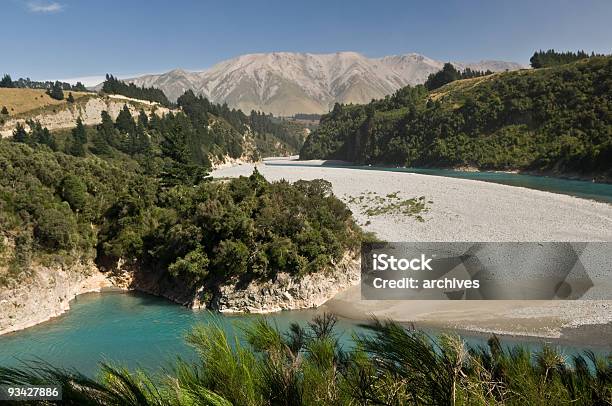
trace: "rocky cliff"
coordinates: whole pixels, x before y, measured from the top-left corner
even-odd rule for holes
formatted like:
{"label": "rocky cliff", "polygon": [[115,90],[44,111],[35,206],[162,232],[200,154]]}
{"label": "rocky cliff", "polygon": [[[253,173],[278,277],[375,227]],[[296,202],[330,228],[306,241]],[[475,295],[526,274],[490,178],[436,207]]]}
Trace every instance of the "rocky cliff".
{"label": "rocky cliff", "polygon": [[110,282],[104,275],[99,272],[93,262],[82,264],[76,264],[69,267],[61,266],[48,267],[41,265],[33,265],[31,275],[19,281],[0,288],[0,335],[29,327],[48,320],[61,314],[69,309],[69,302],[80,294],[99,291],[103,288],[111,286]]}
{"label": "rocky cliff", "polygon": [[138,265],[126,265],[120,261],[118,266],[109,267],[107,273],[115,285],[124,289],[136,290],[166,298],[179,304],[196,309],[208,308],[225,313],[265,313],[318,307],[342,291],[358,283],[360,279],[360,263],[359,256],[353,253],[347,253],[344,257],[333,269],[306,275],[302,277],[279,273],[273,279],[244,281],[235,279],[213,286],[190,287],[170,277],[166,273],[140,269]]}
{"label": "rocky cliff", "polygon": [[112,287],[128,290],[135,290],[166,298],[178,304],[197,309],[208,308],[226,313],[246,312],[251,313],[262,313],[318,307],[340,292],[358,283],[360,278],[359,260],[353,255],[347,254],[341,262],[332,270],[307,275],[300,277],[280,273],[272,280],[243,282],[235,280],[221,284],[212,295],[204,293],[204,289],[195,289],[174,280],[170,280],[161,273],[139,270],[135,267],[121,265],[112,271],[102,272],[93,262],[79,263],[69,266],[53,266],[31,265],[31,275],[16,283],[0,288],[0,335],[33,326],[60,315],[69,309],[69,304],[77,295]]}
{"label": "rocky cliff", "polygon": [[[338,293],[358,283],[360,279],[360,262],[353,256],[348,254],[333,270],[306,275],[302,278],[284,273],[278,274],[273,280],[263,281],[254,281],[244,286],[235,281],[220,286],[218,292],[211,301],[211,308],[224,313],[244,312],[255,313],[262,313],[318,307],[333,297]],[[191,307],[201,307],[205,304],[200,301],[200,297],[197,295]]]}
{"label": "rocky cliff", "polygon": [[139,111],[142,109],[150,115],[154,113],[160,116],[169,112],[170,110],[155,103],[142,100],[131,99],[123,96],[115,95],[101,96],[93,95],[70,105],[52,106],[30,114],[26,113],[21,114],[17,117],[8,119],[4,124],[0,125],[0,137],[6,137],[11,135],[18,123],[26,125],[26,129],[29,129],[26,124],[26,118],[31,120],[38,121],[45,127],[52,131],[60,129],[72,128],[76,125],[76,121],[79,116],[85,125],[95,125],[101,123],[101,112],[106,110],[114,120],[125,104],[127,105],[133,115],[137,116]]}

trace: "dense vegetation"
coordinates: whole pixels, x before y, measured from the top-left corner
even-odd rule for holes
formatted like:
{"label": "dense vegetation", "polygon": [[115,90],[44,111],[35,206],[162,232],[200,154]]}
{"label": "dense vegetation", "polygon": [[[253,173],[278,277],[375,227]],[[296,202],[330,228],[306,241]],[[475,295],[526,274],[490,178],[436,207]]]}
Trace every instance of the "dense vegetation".
{"label": "dense vegetation", "polygon": [[305,137],[304,129],[305,127],[295,122],[274,118],[272,114],[266,114],[262,112],[251,111],[249,118],[249,127],[257,134],[262,134],[265,141],[269,138],[272,141],[279,140],[289,146],[295,152],[299,151],[303,144]]}
{"label": "dense vegetation", "polygon": [[54,86],[59,86],[62,90],[71,91],[79,91],[83,92],[88,91],[81,82],[77,82],[74,86],[67,82],[51,81],[33,81],[29,78],[20,78],[17,80],[13,81],[10,75],[6,74],[0,80],[0,88],[18,88],[41,89],[50,89]]}
{"label": "dense vegetation", "polygon": [[535,353],[522,347],[505,348],[495,335],[488,342],[488,347],[471,347],[454,334],[432,338],[419,331],[407,330],[396,324],[376,322],[367,334],[356,335],[348,348],[340,343],[333,316],[317,316],[306,328],[293,323],[287,331],[280,331],[263,318],[244,328],[242,339],[227,336],[223,329],[215,324],[198,326],[186,338],[198,355],[196,362],[178,360],[173,367],[153,376],[151,372],[130,372],[124,368],[103,364],[99,379],[95,380],[71,371],[64,371],[45,364],[35,363],[16,368],[0,368],[0,384],[9,386],[51,384],[62,385],[64,405],[190,405],[226,406],[235,405],[399,405],[554,405],[603,406],[612,403],[612,356],[598,357],[591,352],[567,358],[547,345]]}
{"label": "dense vegetation", "polygon": [[546,51],[539,50],[535,52],[533,56],[530,59],[530,63],[533,69],[557,66],[592,57],[599,57],[604,55],[593,53],[589,54],[583,51],[571,52],[572,51],[564,52],[560,52],[550,49]]}
{"label": "dense vegetation", "polygon": [[[191,89],[177,99],[177,104],[192,120],[195,127],[205,130],[201,124],[207,122],[210,115],[221,117],[240,133],[250,130],[255,136],[256,149],[263,155],[268,155],[275,152],[286,153],[293,153],[299,151],[303,143],[303,127],[284,121],[275,120],[271,114],[267,115],[261,112],[252,111],[248,116],[239,109],[231,109],[225,104],[216,104],[201,96],[196,96]],[[157,102],[164,106],[172,106],[161,89],[138,87],[132,83],[128,84],[108,74],[103,85],[102,91],[109,94],[118,94],[137,99],[146,100]],[[284,149],[279,150],[280,144],[284,145]],[[236,134],[229,134],[232,139]]]}
{"label": "dense vegetation", "polygon": [[348,106],[336,105],[333,110],[322,118],[319,129],[310,135],[300,153],[301,159],[341,159],[364,163],[396,164],[410,166],[457,166],[470,165],[485,169],[501,169],[542,170],[564,173],[574,172],[605,177],[612,175],[612,57],[595,57],[554,68],[501,73],[486,77],[453,82],[429,94],[423,86],[402,88],[395,95],[360,106]]}
{"label": "dense vegetation", "polygon": [[321,114],[311,113],[313,114],[303,113],[295,113],[293,117],[294,119],[299,120],[319,121],[321,117]]}
{"label": "dense vegetation", "polygon": [[[214,104],[201,95],[197,96],[190,89],[177,99],[177,104],[191,117],[195,124],[204,122],[211,116],[221,117],[241,133],[249,132],[253,134],[257,149],[261,155],[268,156],[275,153],[284,152],[293,153],[299,151],[303,143],[304,135],[304,127],[291,122],[277,119],[270,114],[266,114],[262,112],[252,111],[248,116],[239,109],[230,109],[227,104]],[[280,145],[284,146],[279,150]]]}
{"label": "dense vegetation", "polygon": [[478,71],[467,68],[462,72],[458,70],[450,63],[445,63],[442,69],[435,73],[430,74],[424,85],[430,91],[457,80],[464,79],[469,79],[482,76],[490,75],[494,72],[487,70],[486,72]]}
{"label": "dense vegetation", "polygon": [[169,106],[171,104],[162,90],[153,87],[145,88],[144,86],[139,87],[132,83],[127,84],[111,75],[107,74],[106,79],[103,83],[102,91],[108,94],[117,94],[136,99],[145,100],[159,103],[164,106]]}
{"label": "dense vegetation", "polygon": [[[135,119],[126,105],[114,122],[108,113],[102,111],[102,123],[94,128],[86,128],[79,118],[75,128],[67,132],[52,134],[38,123],[29,121],[30,132],[18,124],[11,141],[0,140],[0,229],[4,236],[15,242],[14,254],[8,263],[9,275],[0,275],[4,285],[28,269],[33,258],[52,262],[91,259],[116,261],[120,258],[178,279],[190,286],[223,280],[235,276],[249,278],[270,277],[279,271],[300,274],[323,269],[341,258],[345,251],[359,243],[359,232],[344,204],[331,195],[329,184],[323,181],[301,182],[292,185],[285,182],[269,183],[256,172],[250,177],[224,182],[213,182],[207,178],[209,153],[229,154],[236,157],[242,153],[241,135],[223,120],[199,109],[203,99],[181,99],[184,112],[148,116],[142,111]],[[209,127],[209,119],[220,121],[225,134]]]}

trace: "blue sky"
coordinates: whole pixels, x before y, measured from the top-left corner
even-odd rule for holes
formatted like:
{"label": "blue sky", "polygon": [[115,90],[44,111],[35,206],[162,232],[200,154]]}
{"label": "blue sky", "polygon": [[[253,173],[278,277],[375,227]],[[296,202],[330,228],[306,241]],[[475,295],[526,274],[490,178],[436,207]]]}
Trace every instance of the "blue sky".
{"label": "blue sky", "polygon": [[247,53],[281,51],[324,53],[340,51],[355,51],[371,57],[417,52],[439,60],[471,61],[497,59],[526,63],[535,49],[579,49],[607,53],[612,53],[612,0],[545,0],[483,1],[479,0],[401,1],[248,1],[165,1],[2,0],[0,20],[1,45],[0,74],[6,72],[15,77],[29,77],[33,79],[63,79],[102,75],[107,72],[123,76],[167,71],[173,68],[202,69],[228,58]]}

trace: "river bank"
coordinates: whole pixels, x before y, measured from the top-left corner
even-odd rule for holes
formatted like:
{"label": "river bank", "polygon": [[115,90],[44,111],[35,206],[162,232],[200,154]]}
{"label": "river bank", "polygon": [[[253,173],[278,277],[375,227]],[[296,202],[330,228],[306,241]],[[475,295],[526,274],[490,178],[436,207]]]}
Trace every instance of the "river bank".
{"label": "river bank", "polygon": [[359,282],[360,265],[355,253],[348,252],[333,270],[298,277],[284,273],[277,274],[274,279],[261,281],[255,280],[245,283],[232,279],[216,287],[216,292],[210,298],[203,288],[193,289],[168,278],[166,274],[142,270],[137,267],[127,267],[110,271],[91,262],[54,267],[34,266],[31,275],[8,288],[0,289],[0,335],[22,330],[50,320],[63,314],[70,309],[70,302],[82,294],[105,290],[135,291],[163,298],[190,309],[208,309],[224,313],[248,313],[263,314],[289,310],[309,309],[318,307],[339,293]]}
{"label": "river bank", "polygon": [[[285,179],[291,181],[322,178],[331,182],[335,194],[348,204],[359,224],[367,231],[374,232],[380,239],[390,241],[612,241],[612,205],[570,196],[488,182],[402,172],[387,172],[325,167],[323,161],[310,161],[266,160],[264,165],[257,165],[258,170],[269,180]],[[612,322],[612,303],[608,301],[588,300],[568,302],[506,301],[489,301],[485,304],[477,301],[444,302],[430,301],[361,301],[359,286],[340,293],[323,306],[327,310],[354,320],[367,320],[373,316],[392,319],[406,323],[415,322],[419,326],[475,331],[495,332],[506,335],[557,338],[586,326],[606,325]],[[422,196],[431,203],[419,222],[415,217],[386,213],[372,216],[355,198],[371,193],[382,197],[396,193],[403,198]],[[255,165],[242,165],[212,172],[214,177],[231,177],[251,174]],[[608,283],[610,278],[606,277],[596,283]]]}
{"label": "river bank", "polygon": [[111,281],[103,274],[99,272],[94,263],[74,264],[68,267],[58,267],[34,266],[32,274],[11,286],[0,289],[0,335],[28,328],[61,315],[69,310],[71,301],[79,295],[94,292],[99,292],[103,289],[113,287]]}

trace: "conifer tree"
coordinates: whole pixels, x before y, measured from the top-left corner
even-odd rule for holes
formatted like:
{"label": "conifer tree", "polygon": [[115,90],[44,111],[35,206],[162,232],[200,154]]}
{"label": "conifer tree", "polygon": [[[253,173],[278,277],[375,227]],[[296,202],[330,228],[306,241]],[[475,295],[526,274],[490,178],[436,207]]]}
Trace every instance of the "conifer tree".
{"label": "conifer tree", "polygon": [[97,131],[102,137],[107,144],[111,146],[118,146],[119,142],[116,132],[115,125],[111,117],[107,111],[102,111],[101,116],[101,124],[98,124]]}
{"label": "conifer tree", "polygon": [[15,130],[13,132],[13,141],[22,143],[26,143],[28,140],[28,135],[24,127],[21,123],[17,123]]}
{"label": "conifer tree", "polygon": [[442,70],[434,74],[430,74],[427,80],[424,85],[429,90],[433,90],[438,88],[448,83],[452,82],[461,78],[460,72],[450,63],[445,63]]}
{"label": "conifer tree", "polygon": [[72,141],[70,147],[70,154],[77,156],[85,156],[85,145],[87,141],[87,136],[85,128],[80,117],[77,120],[76,127],[72,131]]}
{"label": "conifer tree", "polygon": [[75,101],[75,100],[71,92],[70,91],[67,98],[67,102],[70,103],[74,103]]}
{"label": "conifer tree", "polygon": [[14,86],[13,82],[10,75],[6,74],[5,74],[0,81],[0,88],[13,88]]}
{"label": "conifer tree", "polygon": [[64,95],[62,87],[62,84],[58,81],[57,81],[47,90],[47,94],[52,98],[56,100],[62,100],[64,99]]}
{"label": "conifer tree", "polygon": [[148,134],[146,132],[146,128],[140,121],[136,128],[136,153],[145,154],[147,153],[150,147],[150,142]]}
{"label": "conifer tree", "polygon": [[123,109],[119,113],[116,120],[115,125],[118,130],[124,133],[133,133],[135,129],[134,121],[130,111],[128,107],[124,103]]}
{"label": "conifer tree", "polygon": [[0,114],[7,115],[9,115],[9,112],[6,106],[3,106],[0,112]]}
{"label": "conifer tree", "polygon": [[92,142],[93,146],[93,153],[97,155],[101,155],[108,156],[112,155],[112,151],[108,143],[104,133],[99,127],[93,136]]}
{"label": "conifer tree", "polygon": [[139,113],[138,120],[139,124],[141,124],[144,128],[148,127],[148,117],[146,113],[142,108]]}

